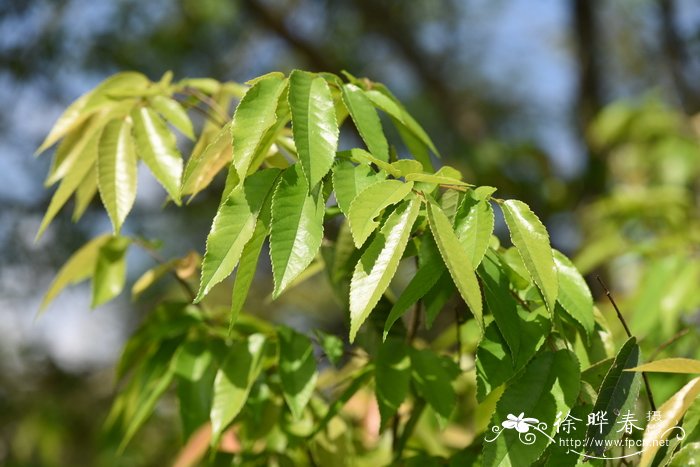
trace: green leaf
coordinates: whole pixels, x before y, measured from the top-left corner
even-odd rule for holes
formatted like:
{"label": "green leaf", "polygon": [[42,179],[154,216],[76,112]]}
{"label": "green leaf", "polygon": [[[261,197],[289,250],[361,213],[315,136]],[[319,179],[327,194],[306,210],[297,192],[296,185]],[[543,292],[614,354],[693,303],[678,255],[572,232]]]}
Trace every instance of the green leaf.
{"label": "green leaf", "polygon": [[211,364],[213,357],[212,353],[204,341],[187,341],[179,347],[174,356],[172,364],[176,375],[189,381],[196,381],[202,378],[202,377]]}
{"label": "green leaf", "polygon": [[66,286],[79,283],[91,277],[94,273],[99,252],[101,247],[114,237],[110,235],[103,235],[93,239],[84,245],[69,258],[56,275],[44,297],[40,306],[39,312],[42,312],[46,307]]}
{"label": "green leaf", "polygon": [[630,337],[617,354],[611,367],[603,380],[592,413],[605,413],[607,417],[606,424],[600,425],[593,424],[589,425],[586,436],[591,440],[586,452],[600,457],[606,449],[604,440],[615,440],[620,439],[624,430],[618,432],[615,428],[617,418],[634,408],[641,383],[641,374],[623,371],[638,365],[640,357],[640,352],[635,337]]}
{"label": "green leaf", "polygon": [[294,418],[299,419],[303,414],[305,408],[312,396],[318,377],[313,347],[309,338],[287,327],[279,327],[278,332],[280,349],[279,354],[279,373],[284,397],[291,411]]}
{"label": "green leaf", "polygon": [[301,165],[309,185],[310,190],[316,186],[332,166],[338,144],[339,130],[334,108],[334,103],[328,84],[323,78],[311,73],[295,70],[291,74],[289,80],[289,101],[292,117],[292,127],[295,144]]}
{"label": "green leaf", "polygon": [[184,135],[191,140],[195,139],[193,126],[185,110],[179,102],[169,97],[158,95],[150,99],[152,106],[160,115],[177,129]]}
{"label": "green leaf", "polygon": [[697,460],[700,456],[700,442],[693,442],[695,443],[690,443],[682,447],[671,460],[669,467],[685,467],[693,465]]}
{"label": "green leaf", "polygon": [[215,378],[213,389],[214,393],[210,416],[212,427],[212,446],[216,446],[221,435],[226,428],[235,418],[244,406],[251,388],[261,371],[266,340],[262,334],[253,334],[244,341],[237,341],[232,343],[227,357],[219,369]]}
{"label": "green leaf", "polygon": [[482,300],[480,288],[468,254],[462,246],[453,230],[452,225],[440,207],[431,201],[427,206],[429,224],[437,245],[445,263],[462,297],[468,305],[479,325],[483,330]]}
{"label": "green leaf", "polygon": [[346,151],[340,151],[336,154],[338,158],[349,158],[357,163],[371,165],[375,166],[379,169],[396,178],[400,177],[400,171],[389,163],[376,157],[364,149],[358,148],[354,148]]}
{"label": "green leaf", "polygon": [[404,340],[396,338],[390,338],[379,347],[375,367],[375,391],[381,417],[381,426],[386,427],[388,422],[396,413],[408,394],[411,374],[411,363],[408,351],[408,347]]}
{"label": "green leaf", "polygon": [[242,251],[240,261],[236,273],[232,293],[232,298],[230,324],[230,330],[236,322],[244,305],[254,278],[257,268],[259,256],[266,237],[269,232],[269,227],[259,217],[251,239],[246,244]]}
{"label": "green leaf", "polygon": [[211,410],[212,396],[212,391],[216,370],[211,364],[200,378],[192,381],[186,378],[178,377],[176,390],[179,403],[180,417],[182,421],[183,439],[187,440],[203,425],[209,421],[209,414]]}
{"label": "green leaf", "polygon": [[240,180],[244,180],[248,172],[250,165],[267,130],[272,127],[277,119],[276,112],[280,96],[287,86],[287,80],[275,74],[260,79],[249,89],[241,100],[236,110],[232,121],[231,130],[233,145],[233,164]]}
{"label": "green leaf", "polygon": [[385,162],[389,160],[389,146],[383,131],[380,119],[372,103],[367,97],[361,89],[353,84],[345,84],[343,87],[343,100],[354,123],[371,154]]}
{"label": "green leaf", "polygon": [[123,290],[126,279],[126,265],[124,257],[127,249],[132,242],[129,238],[116,236],[111,238],[103,245],[99,248],[92,281],[92,298],[91,307],[94,308],[99,306],[114,298]]}
{"label": "green leaf", "polygon": [[75,203],[72,218],[72,222],[77,222],[82,216],[94,198],[98,190],[97,183],[97,168],[95,163],[90,164],[90,170],[79,185],[75,192]]}
{"label": "green leaf", "polygon": [[114,232],[118,234],[122,225],[133,205],[136,197],[137,181],[137,158],[131,133],[132,125],[131,119],[116,119],[106,125],[100,137],[98,151],[98,187],[100,196],[114,228]]}
{"label": "green leaf", "polygon": [[657,409],[663,415],[657,420],[652,419],[647,425],[645,430],[643,439],[645,448],[640,459],[640,465],[646,466],[651,465],[654,458],[660,447],[660,443],[668,438],[672,435],[686,435],[679,428],[675,428],[676,432],[674,434],[674,427],[676,427],[689,408],[700,394],[700,377],[695,377]]}
{"label": "green leaf", "polygon": [[507,200],[500,204],[514,245],[520,254],[526,267],[542,294],[549,310],[553,311],[558,291],[558,283],[557,270],[549,240],[549,236],[543,224],[524,202],[516,200]]}
{"label": "green leaf", "polygon": [[351,203],[348,213],[348,218],[356,247],[360,248],[379,225],[379,221],[376,219],[386,207],[397,203],[404,199],[411,191],[413,183],[406,183],[396,180],[386,180],[370,185],[358,194]]}
{"label": "green leaf", "polygon": [[362,255],[355,268],[351,282],[350,291],[350,341],[353,342],[360,327],[374,308],[389,285],[396,272],[409,238],[414,223],[417,219],[421,203],[414,196],[409,201],[399,205],[387,219],[378,234]]}
{"label": "green leaf", "polygon": [[214,219],[207,240],[206,252],[203,259],[200,288],[195,301],[199,302],[208,294],[212,287],[230,275],[238,263],[244,247],[253,235],[258,216],[279,174],[279,169],[267,169],[256,173],[247,179],[233,190],[228,197],[220,206]]}
{"label": "green leaf", "polygon": [[444,366],[439,356],[431,350],[410,348],[410,356],[412,371],[412,379],[418,394],[426,400],[443,422],[449,418],[455,407],[456,403],[456,398],[451,382],[452,378]]}
{"label": "green leaf", "polygon": [[192,152],[192,155],[187,162],[182,179],[181,195],[189,194],[194,196],[210,184],[216,174],[224,168],[230,161],[232,157],[231,134],[231,126],[229,122],[222,128],[218,130],[211,130],[201,136]]}
{"label": "green leaf", "polygon": [[302,273],[313,260],[320,247],[323,236],[323,221],[325,209],[322,190],[318,190],[318,195],[310,194],[308,190],[308,183],[299,164],[295,165],[285,170],[275,191],[272,202],[272,220],[270,240],[270,255],[272,263],[274,284],[273,298],[277,298],[292,282],[298,275]]}
{"label": "green leaf", "polygon": [[700,360],[696,360],[684,358],[669,358],[651,362],[627,369],[626,371],[649,372],[675,373],[690,374],[700,373]]}
{"label": "green leaf", "polygon": [[331,364],[337,366],[341,359],[344,353],[344,343],[338,336],[326,333],[317,329],[315,333],[318,339],[318,343]]}
{"label": "green leaf", "polygon": [[385,179],[384,174],[377,173],[370,167],[363,164],[355,165],[348,161],[338,161],[333,169],[333,185],[338,206],[343,213],[347,216],[352,202],[358,194],[368,187]]}
{"label": "green leaf", "polygon": [[423,167],[422,163],[416,160],[410,159],[401,159],[390,164],[398,172],[400,177],[404,177],[410,174],[419,173],[423,173]]}
{"label": "green leaf", "polygon": [[[492,432],[486,434],[483,452],[483,463],[484,467],[501,466],[531,466],[544,451],[549,441],[548,437],[554,434],[554,422],[558,413],[568,413],[575,402],[580,389],[580,373],[579,364],[574,354],[566,349],[557,351],[542,353],[531,362],[520,375],[509,384],[497,404],[495,413],[492,419]],[[517,430],[504,427],[503,422],[519,416],[535,418],[540,422],[547,423],[544,427],[538,427],[546,436],[536,430],[537,422],[529,422],[529,431],[534,433],[533,443],[523,443],[521,434]],[[500,433],[496,435],[496,428],[500,428]]]}
{"label": "green leaf", "polygon": [[90,113],[84,112],[85,107],[92,94],[97,90],[93,90],[81,96],[77,99],[63,112],[54,125],[45,139],[34,154],[39,155],[58,141],[66,136],[73,130],[90,117]]}
{"label": "green leaf", "polygon": [[480,264],[488,246],[494,227],[494,214],[488,198],[484,199],[478,189],[476,190],[470,190],[465,196],[455,215],[455,233],[471,260],[471,265],[475,268]]}
{"label": "green leaf", "polygon": [[581,324],[588,337],[594,332],[595,323],[593,312],[593,301],[591,293],[584,279],[574,265],[567,257],[557,250],[553,250],[555,264],[557,269],[559,286],[557,300],[561,304],[563,309],[576,321]]}
{"label": "green leaf", "polygon": [[151,109],[147,107],[142,107],[132,112],[133,130],[138,153],[156,178],[166,190],[175,203],[179,205],[180,201],[180,184],[183,168],[182,156],[177,148],[175,138],[163,120]]}

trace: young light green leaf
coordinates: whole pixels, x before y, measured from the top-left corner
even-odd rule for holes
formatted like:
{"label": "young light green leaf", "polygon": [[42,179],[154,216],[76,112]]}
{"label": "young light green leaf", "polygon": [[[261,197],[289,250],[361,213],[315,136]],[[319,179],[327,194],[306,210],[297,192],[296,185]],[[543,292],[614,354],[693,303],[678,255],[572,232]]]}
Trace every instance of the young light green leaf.
{"label": "young light green leaf", "polygon": [[231,160],[232,156],[231,135],[231,126],[228,122],[224,127],[218,130],[210,130],[202,135],[192,151],[192,155],[187,162],[182,179],[181,195],[189,194],[194,196],[210,184],[215,175],[221,171]]}
{"label": "young light green leaf", "polygon": [[196,381],[202,378],[202,377],[212,362],[213,356],[211,352],[204,341],[187,341],[179,347],[173,358],[172,365],[176,375],[190,381]]}
{"label": "young light green leaf", "polygon": [[349,158],[354,161],[361,164],[374,165],[379,169],[394,177],[400,177],[400,171],[389,163],[376,157],[364,149],[358,148],[354,148],[346,151],[340,151],[336,154],[338,158]]}
{"label": "young light green leaf", "polygon": [[600,457],[608,447],[603,440],[616,440],[621,438],[624,430],[617,431],[615,428],[617,419],[633,409],[641,384],[641,374],[623,371],[627,369],[632,368],[638,365],[640,357],[640,351],[635,338],[631,336],[617,354],[613,363],[602,382],[592,413],[601,413],[606,414],[606,424],[590,424],[587,431],[586,437],[592,440],[586,452]]}
{"label": "young light green leaf", "polygon": [[482,301],[480,288],[469,256],[459,241],[453,230],[452,225],[440,207],[432,201],[427,204],[428,219],[432,233],[444,261],[462,297],[468,305],[479,325],[483,330]]}
{"label": "young light green leaf", "polygon": [[103,235],[93,239],[84,245],[69,258],[59,271],[51,284],[44,297],[40,306],[39,312],[41,313],[52,300],[67,286],[72,284],[76,284],[89,278],[94,274],[96,264],[100,248],[109,241],[113,237],[110,235]]}
{"label": "young light green leaf", "polygon": [[593,301],[591,293],[584,279],[574,265],[567,257],[557,250],[553,250],[555,263],[557,270],[559,287],[557,300],[566,312],[570,316],[581,325],[587,335],[590,337],[594,330],[595,324],[593,313]]}
{"label": "young light green leaf", "polygon": [[300,162],[311,190],[318,184],[332,166],[338,144],[339,130],[336,118],[333,99],[328,84],[323,78],[311,73],[295,70],[291,74],[289,80],[289,94],[288,99],[291,111],[293,136]]}
{"label": "young light green leaf", "polygon": [[221,204],[212,224],[207,240],[206,252],[203,259],[200,287],[195,302],[199,302],[211,289],[215,285],[230,275],[238,263],[245,244],[250,240],[254,232],[257,218],[279,174],[279,169],[267,169],[256,173],[247,179],[233,190],[226,200]]}
{"label": "young light green leaf", "polygon": [[383,174],[375,172],[370,166],[362,164],[355,165],[348,161],[338,161],[333,169],[333,185],[338,206],[343,213],[347,216],[352,202],[356,196],[369,186],[384,180]]}
{"label": "young light green leaf", "polygon": [[686,467],[694,464],[700,456],[700,442],[693,442],[685,445],[674,455],[670,462],[669,467]]}
{"label": "young light green leaf", "polygon": [[156,178],[162,185],[176,204],[180,204],[180,184],[183,167],[182,156],[177,148],[175,138],[163,120],[151,109],[147,107],[142,107],[132,112],[133,130],[138,153]]}
{"label": "young light green leaf", "polygon": [[358,194],[351,203],[348,213],[348,218],[356,247],[360,248],[379,225],[379,221],[376,219],[386,207],[397,203],[404,199],[411,191],[414,183],[406,183],[396,180],[386,180],[370,185]]}
{"label": "young light green leaf", "polygon": [[277,120],[276,111],[278,104],[279,98],[287,86],[287,80],[275,74],[259,80],[249,89],[241,100],[236,110],[232,121],[231,130],[233,145],[233,163],[240,180],[244,180],[257,149],[266,132]]}
{"label": "young light green leaf", "polygon": [[241,257],[235,277],[232,292],[232,298],[230,324],[230,330],[236,322],[247,297],[256,272],[260,253],[265,239],[269,232],[268,226],[259,218],[251,239],[246,244],[242,251]]}
{"label": "young light green leaf", "polygon": [[388,422],[396,413],[408,395],[411,373],[411,364],[407,345],[403,339],[390,338],[379,347],[375,368],[375,392],[381,418],[381,426],[386,427]]}
{"label": "young light green leaf", "polygon": [[355,268],[351,282],[350,291],[350,341],[353,342],[360,327],[367,318],[384,293],[396,272],[400,260],[406,247],[413,225],[418,216],[421,202],[412,196],[409,201],[401,204],[396,209],[387,219],[378,234],[362,255]]}
{"label": "young light green leaf", "polygon": [[131,133],[132,125],[131,118],[113,120],[105,126],[99,141],[97,166],[98,170],[98,187],[100,196],[114,228],[114,232],[118,234],[122,225],[133,205],[136,197],[137,181],[137,158]]}
{"label": "young light green leaf", "polygon": [[261,371],[266,340],[263,334],[253,334],[244,341],[237,341],[232,344],[227,357],[219,369],[215,378],[213,389],[214,393],[210,416],[212,427],[212,446],[216,446],[221,435],[225,429],[235,418],[244,406],[251,388]]}
{"label": "young light green leaf", "polygon": [[553,311],[558,292],[558,283],[557,270],[549,240],[549,236],[544,225],[525,203],[517,200],[508,200],[500,204],[514,245],[520,254],[526,267],[542,294],[549,311]]}
{"label": "young light green leaf", "polygon": [[81,96],[77,99],[63,112],[54,125],[45,139],[35,153],[35,155],[39,155],[58,141],[66,136],[89,117],[89,113],[84,112],[85,107],[92,94],[97,90],[93,90]]}
{"label": "young light green leaf", "polygon": [[143,273],[134,283],[131,290],[132,297],[134,300],[138,299],[143,292],[149,288],[168,273],[174,271],[181,259],[173,259],[166,262],[159,264]]}
{"label": "young light green leaf", "polygon": [[317,195],[310,194],[308,190],[308,183],[299,164],[295,165],[285,170],[275,191],[272,202],[272,220],[270,240],[270,255],[272,263],[274,284],[273,298],[277,298],[304,269],[311,263],[319,249],[323,236],[324,199],[319,189]]}
{"label": "young light green leaf", "polygon": [[654,458],[660,447],[662,442],[667,439],[672,435],[680,435],[679,431],[674,434],[674,430],[680,431],[678,424],[688,409],[700,394],[700,377],[695,377],[657,409],[663,416],[657,419],[653,419],[647,424],[643,438],[645,448],[639,461],[641,466],[647,466],[651,465]]}
{"label": "young light green leaf", "polygon": [[[491,424],[500,427],[502,431],[497,438],[492,439],[495,435],[489,433],[485,439],[493,441],[484,443],[483,456],[483,466],[488,467],[511,465],[516,466],[531,466],[544,451],[554,433],[554,423],[558,413],[568,413],[574,404],[579,393],[580,383],[580,371],[579,364],[574,354],[566,349],[560,351],[543,353],[536,357],[512,383],[507,386],[497,405]],[[533,442],[522,443],[522,434],[532,430],[536,427],[546,434],[534,436]],[[510,428],[506,428],[505,422],[511,422]],[[545,423],[544,427],[538,426],[539,421]],[[514,427],[516,419],[522,420]]]}
{"label": "young light green leaf", "polygon": [[131,243],[131,238],[116,236],[111,238],[103,245],[99,248],[92,281],[92,298],[91,307],[94,308],[103,304],[117,296],[123,289],[126,279],[126,265],[124,257],[127,249]]}
{"label": "young light green leaf", "polygon": [[626,370],[626,371],[649,372],[675,373],[690,374],[700,373],[700,360],[689,359],[685,358],[668,358],[646,363]]}
{"label": "young light green leaf", "polygon": [[191,140],[195,140],[193,125],[186,112],[180,103],[173,99],[162,95],[157,95],[150,99],[153,108],[166,120],[182,133],[184,135]]}
{"label": "young light green leaf", "polygon": [[371,154],[385,162],[389,160],[389,147],[383,131],[380,119],[373,105],[361,89],[353,84],[345,84],[343,87],[343,100],[354,123]]}
{"label": "young light green leaf", "polygon": [[412,372],[412,378],[417,391],[428,403],[443,422],[447,420],[454,410],[456,401],[454,390],[451,383],[450,375],[444,367],[440,357],[436,353],[431,350],[423,349],[410,348],[410,356]]}
{"label": "young light green leaf", "polygon": [[390,164],[398,172],[400,177],[404,177],[410,174],[419,173],[423,173],[423,167],[422,163],[416,160],[410,159],[401,159]]}
{"label": "young light green leaf", "polygon": [[76,223],[82,216],[87,209],[97,193],[98,189],[97,184],[97,168],[94,162],[89,166],[91,167],[86,175],[75,191],[75,201],[73,214],[71,220]]}
{"label": "young light green leaf", "polygon": [[470,190],[465,196],[455,215],[455,233],[470,258],[472,267],[476,268],[480,264],[488,246],[494,227],[494,214],[491,206],[487,199],[482,199],[476,191]]}
{"label": "young light green leaf", "polygon": [[279,327],[278,332],[280,349],[279,354],[279,373],[283,394],[294,418],[299,419],[303,414],[304,409],[312,396],[318,376],[313,346],[309,338],[287,327]]}

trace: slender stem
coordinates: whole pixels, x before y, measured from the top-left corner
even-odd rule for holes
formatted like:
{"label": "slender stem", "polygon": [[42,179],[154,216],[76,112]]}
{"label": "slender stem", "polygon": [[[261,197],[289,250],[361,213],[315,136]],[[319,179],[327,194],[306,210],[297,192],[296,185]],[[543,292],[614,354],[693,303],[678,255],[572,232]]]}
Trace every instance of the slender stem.
{"label": "slender stem", "polygon": [[[604,290],[608,298],[616,312],[618,318],[622,324],[629,339],[633,336],[626,322],[610,292],[600,277],[601,276],[596,276],[597,281],[598,281]],[[656,407],[653,396],[648,379],[646,372],[642,372],[642,377],[644,382],[647,395],[650,406],[652,411],[656,411]]]}
{"label": "slender stem", "polygon": [[[139,238],[133,238],[133,243],[140,247],[154,260],[158,263],[163,265],[167,261],[159,255],[152,247],[148,245]],[[192,303],[196,299],[196,294],[189,283],[179,276],[175,270],[170,271],[177,281],[182,287]]]}

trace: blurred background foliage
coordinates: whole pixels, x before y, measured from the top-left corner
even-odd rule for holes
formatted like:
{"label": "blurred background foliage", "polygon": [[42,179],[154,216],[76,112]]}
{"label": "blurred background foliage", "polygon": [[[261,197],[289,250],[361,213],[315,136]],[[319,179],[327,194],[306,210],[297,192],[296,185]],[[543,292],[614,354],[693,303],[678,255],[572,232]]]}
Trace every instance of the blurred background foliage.
{"label": "blurred background foliage", "polygon": [[[124,341],[163,293],[183,299],[177,287],[165,284],[132,304],[126,297],[89,315],[89,290],[78,287],[62,295],[43,318],[34,320],[41,296],[57,268],[82,242],[110,228],[105,215],[96,211],[74,227],[66,215],[61,215],[38,244],[32,241],[51,194],[41,186],[50,159],[30,157],[63,107],[111,73],[131,68],[156,79],[169,69],[179,78],[188,76],[243,81],[269,71],[299,68],[337,72],[345,70],[386,83],[432,135],[447,163],[461,169],[470,183],[498,186],[501,197],[522,198],[542,217],[551,232],[553,246],[571,255],[590,280],[599,274],[612,289],[648,357],[671,356],[698,357],[700,217],[698,211],[700,159],[700,79],[700,5],[688,0],[647,0],[531,2],[527,0],[416,0],[409,2],[385,0],[156,0],[152,1],[22,0],[0,3],[0,96],[8,111],[0,113],[0,144],[3,166],[0,177],[0,463],[6,465],[159,465],[175,456],[182,441],[176,405],[166,400],[120,460],[115,460],[113,442],[101,431],[114,393],[113,365]],[[223,180],[183,210],[161,209],[165,198],[152,179],[142,177],[136,209],[125,228],[127,233],[165,240],[164,256],[171,257],[202,249]],[[270,304],[269,268],[258,273],[249,311],[295,326],[340,331],[344,313],[320,275]],[[669,376],[651,376],[654,393],[662,401],[683,382]],[[154,263],[148,256],[132,253],[128,262],[131,281]],[[620,335],[606,336],[617,345],[623,333],[606,301],[599,300],[599,309]],[[463,433],[445,433],[456,447],[466,443]],[[596,282],[588,280],[594,292],[604,298]]]}

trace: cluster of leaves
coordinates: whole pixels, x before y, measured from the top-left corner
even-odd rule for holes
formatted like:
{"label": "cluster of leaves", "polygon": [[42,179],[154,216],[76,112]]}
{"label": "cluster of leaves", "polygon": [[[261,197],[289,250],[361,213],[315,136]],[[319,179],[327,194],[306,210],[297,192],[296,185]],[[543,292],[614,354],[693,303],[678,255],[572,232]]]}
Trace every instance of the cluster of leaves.
{"label": "cluster of leaves", "polygon": [[[137,161],[141,157],[175,203],[206,188],[217,174],[226,169],[226,182],[200,264],[198,255],[162,263],[135,283],[138,293],[171,270],[186,288],[193,271],[200,269],[199,290],[186,302],[164,302],[146,317],[140,330],[128,341],[117,372],[122,385],[107,424],[127,445],[170,387],[175,385],[187,444],[183,456],[204,455],[209,445],[211,458],[256,463],[343,465],[359,459],[385,463],[402,460],[500,465],[576,465],[584,453],[563,450],[543,437],[528,445],[520,442],[517,433],[505,433],[493,442],[485,442],[487,426],[500,426],[513,414],[525,412],[544,422],[547,436],[555,436],[555,418],[561,414],[607,409],[612,427],[620,412],[636,405],[641,376],[627,370],[640,364],[640,350],[633,337],[616,353],[604,319],[596,311],[586,282],[567,256],[551,248],[547,231],[535,214],[522,201],[496,199],[494,187],[470,185],[451,166],[433,170],[433,156],[439,156],[428,135],[384,86],[365,79],[295,71],[287,77],[275,72],[241,86],[205,80],[186,80],[173,84],[168,74],[157,84],[134,72],[117,75],[77,101],[62,116],[41,150],[60,140],[48,182],[60,181],[41,231],[74,192],[77,218],[98,190],[115,232],[95,239],[79,250],[59,273],[47,297],[46,303],[68,284],[92,278],[94,306],[114,298],[125,285],[124,254],[129,245],[144,242],[118,235],[135,199]],[[253,318],[243,311],[265,242],[269,243],[275,298],[319,270],[326,270],[328,281],[348,310],[349,340],[319,332],[314,336]],[[201,110],[208,115],[185,165],[168,123],[188,138],[195,135],[185,107]],[[211,289],[234,273],[231,306],[223,309],[208,298]],[[361,417],[353,417],[346,408],[369,392],[376,403],[379,425],[371,429],[372,404],[364,404]],[[428,342],[416,333],[421,322],[431,328],[441,313],[448,321],[440,338]],[[410,158],[401,158],[386,138],[382,118],[394,125]],[[344,123],[360,137],[365,148],[337,149]],[[390,287],[402,263],[416,272],[399,294]],[[495,218],[501,212],[513,246],[503,246],[494,234]],[[231,98],[241,96],[232,119],[222,118]],[[450,442],[439,434],[450,427],[460,433],[460,442]],[[620,439],[622,432],[588,433],[591,438]]]}

